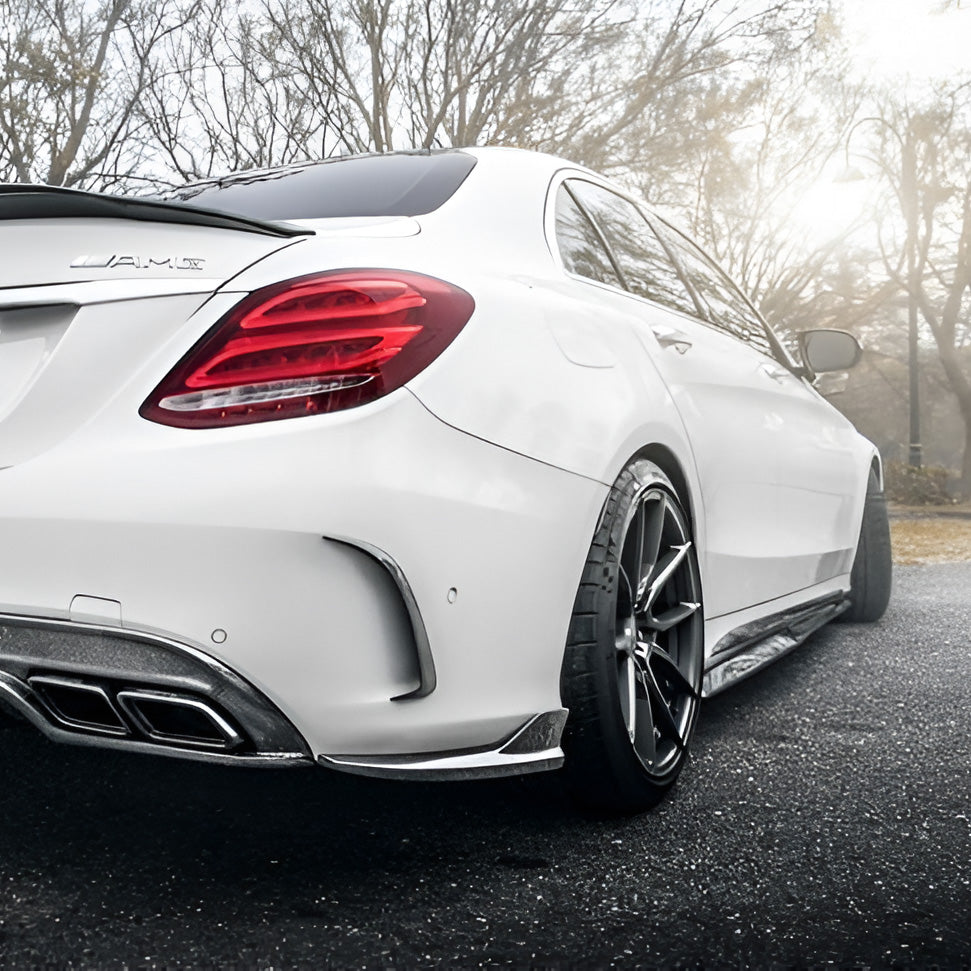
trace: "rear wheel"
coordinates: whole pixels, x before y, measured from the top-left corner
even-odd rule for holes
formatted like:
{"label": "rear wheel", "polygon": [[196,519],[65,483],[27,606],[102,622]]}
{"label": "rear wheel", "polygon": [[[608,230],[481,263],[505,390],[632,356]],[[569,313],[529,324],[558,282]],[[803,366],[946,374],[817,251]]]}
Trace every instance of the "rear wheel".
{"label": "rear wheel", "polygon": [[675,781],[684,764],[698,712],[703,659],[703,625],[697,560],[688,520],[671,482],[654,463],[637,459],[626,468],[612,487],[592,544],[574,606],[561,678],[562,698],[570,713],[563,740],[566,779],[580,801],[595,808],[624,812],[639,812],[656,804]]}
{"label": "rear wheel", "polygon": [[892,582],[892,556],[888,514],[884,494],[880,491],[879,480],[871,469],[858,546],[851,573],[850,608],[838,617],[844,622],[873,622],[882,617],[889,602]]}

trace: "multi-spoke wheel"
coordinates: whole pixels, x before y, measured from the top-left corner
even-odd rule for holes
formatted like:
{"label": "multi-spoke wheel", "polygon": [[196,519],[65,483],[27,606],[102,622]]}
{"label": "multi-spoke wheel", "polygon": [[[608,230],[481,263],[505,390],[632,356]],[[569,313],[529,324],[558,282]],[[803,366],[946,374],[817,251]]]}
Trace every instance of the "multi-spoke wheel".
{"label": "multi-spoke wheel", "polygon": [[597,807],[636,812],[654,805],[672,784],[683,765],[698,710],[703,659],[703,624],[697,560],[688,522],[671,483],[655,464],[637,459],[624,470],[611,491],[593,541],[576,600],[564,662],[561,688],[570,714],[564,740],[567,775],[580,799]]}

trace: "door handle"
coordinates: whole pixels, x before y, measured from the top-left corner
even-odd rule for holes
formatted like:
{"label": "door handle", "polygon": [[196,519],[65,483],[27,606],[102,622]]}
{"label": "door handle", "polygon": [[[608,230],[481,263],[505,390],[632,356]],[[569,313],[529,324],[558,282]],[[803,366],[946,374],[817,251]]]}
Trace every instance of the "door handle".
{"label": "door handle", "polygon": [[662,348],[674,347],[680,354],[684,354],[693,345],[688,335],[672,327],[653,327],[652,330],[656,339]]}

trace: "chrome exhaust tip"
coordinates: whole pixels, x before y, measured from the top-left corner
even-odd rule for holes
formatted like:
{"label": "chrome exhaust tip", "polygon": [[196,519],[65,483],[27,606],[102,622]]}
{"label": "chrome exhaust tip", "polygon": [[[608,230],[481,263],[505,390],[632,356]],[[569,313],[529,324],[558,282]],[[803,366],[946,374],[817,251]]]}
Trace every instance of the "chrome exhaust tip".
{"label": "chrome exhaust tip", "polygon": [[111,750],[160,755],[218,764],[281,767],[314,764],[309,746],[285,714],[261,692],[221,662],[188,645],[140,631],[0,613],[0,708],[22,717],[52,741]]}
{"label": "chrome exhaust tip", "polygon": [[116,699],[124,711],[142,733],[150,739],[169,745],[199,747],[220,750],[233,750],[244,742],[243,736],[222,716],[203,700],[159,691],[128,689],[117,692]]}
{"label": "chrome exhaust tip", "polygon": [[36,675],[28,679],[29,685],[56,721],[69,728],[119,737],[131,735],[129,728],[105,689],[98,685],[54,676]]}

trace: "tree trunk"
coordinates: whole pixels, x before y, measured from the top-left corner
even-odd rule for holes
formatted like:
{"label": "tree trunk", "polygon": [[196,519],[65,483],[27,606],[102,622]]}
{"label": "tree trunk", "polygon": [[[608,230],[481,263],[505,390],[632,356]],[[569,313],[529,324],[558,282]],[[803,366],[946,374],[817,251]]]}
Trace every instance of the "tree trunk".
{"label": "tree trunk", "polygon": [[939,358],[943,367],[950,389],[955,395],[965,428],[965,442],[959,491],[963,498],[971,498],[971,381],[965,373],[955,345],[943,340],[938,326],[934,334],[937,344]]}

